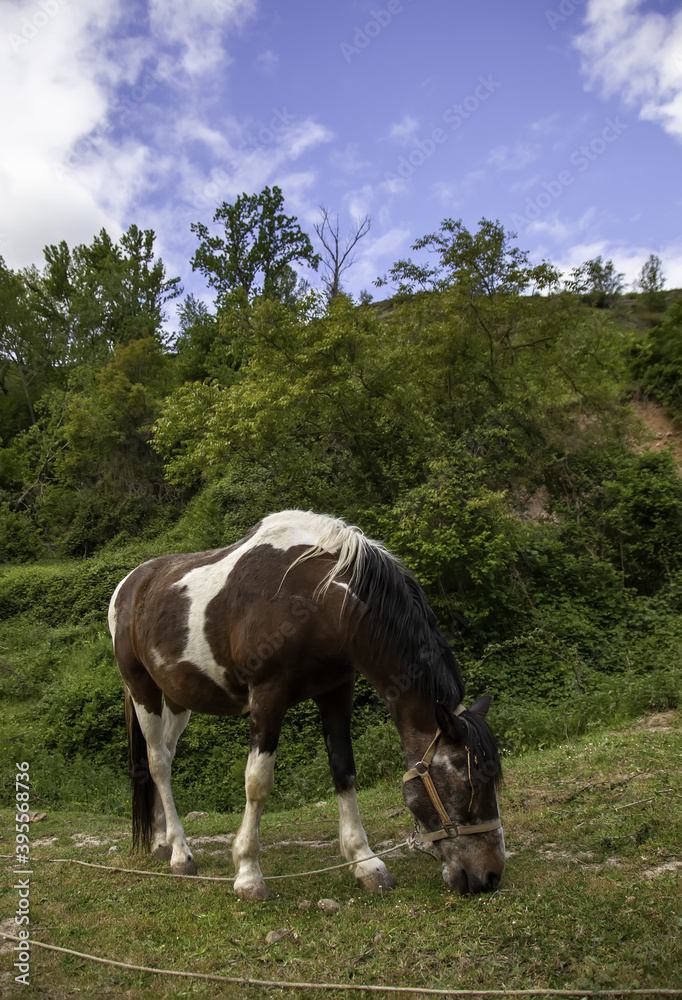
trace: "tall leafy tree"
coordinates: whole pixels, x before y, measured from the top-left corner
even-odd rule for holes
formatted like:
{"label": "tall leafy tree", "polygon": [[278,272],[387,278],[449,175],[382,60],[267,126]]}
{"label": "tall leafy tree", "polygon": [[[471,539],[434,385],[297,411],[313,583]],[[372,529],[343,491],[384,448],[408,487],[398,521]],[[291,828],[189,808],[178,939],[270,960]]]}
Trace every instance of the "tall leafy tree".
{"label": "tall leafy tree", "polygon": [[13,383],[21,387],[24,405],[24,413],[28,423],[32,424],[36,422],[35,404],[41,392],[49,385],[51,373],[62,363],[65,345],[59,329],[41,312],[39,300],[35,293],[36,284],[39,280],[39,274],[33,269],[18,274],[5,266],[4,261],[0,257],[0,386],[5,395],[12,395]]}
{"label": "tall leafy tree", "polygon": [[212,221],[221,229],[217,234],[210,232],[208,226],[200,221],[190,227],[197,236],[200,244],[191,261],[193,269],[201,272],[216,291],[223,305],[231,295],[246,300],[258,296],[281,302],[290,281],[293,263],[306,263],[315,270],[320,262],[309,238],[301,229],[295,216],[286,216],[283,211],[284,199],[280,187],[266,187],[259,194],[239,196],[233,204],[223,202],[216,210]]}
{"label": "tall leafy tree", "polygon": [[136,339],[154,337],[161,343],[165,304],[180,294],[179,277],[168,279],[163,261],[155,256],[154,245],[155,235],[152,230],[141,230],[133,223],[116,244],[103,228],[90,245],[80,244],[71,251],[65,241],[45,248],[46,265],[42,277],[42,295],[45,310],[59,319],[67,332],[70,355],[77,361],[91,360],[104,362],[118,344],[126,344]]}
{"label": "tall leafy tree", "polygon": [[435,291],[456,290],[472,299],[484,297],[492,300],[504,295],[517,295],[527,290],[544,291],[558,284],[558,271],[546,262],[535,266],[530,266],[528,253],[513,244],[515,235],[505,231],[500,222],[481,218],[477,233],[471,233],[461,221],[448,218],[442,222],[438,231],[420,238],[413,245],[412,249],[416,251],[426,250],[432,259],[426,263],[414,262],[411,258],[398,260],[389,271],[389,277],[384,276],[376,281],[378,287],[393,283],[399,293],[410,294],[422,290]]}
{"label": "tall leafy tree", "polygon": [[598,308],[608,307],[623,290],[624,286],[624,274],[617,272],[614,262],[610,260],[604,261],[600,254],[595,258],[587,261],[572,270],[571,275],[567,283],[567,287],[570,292],[581,295],[586,300]]}

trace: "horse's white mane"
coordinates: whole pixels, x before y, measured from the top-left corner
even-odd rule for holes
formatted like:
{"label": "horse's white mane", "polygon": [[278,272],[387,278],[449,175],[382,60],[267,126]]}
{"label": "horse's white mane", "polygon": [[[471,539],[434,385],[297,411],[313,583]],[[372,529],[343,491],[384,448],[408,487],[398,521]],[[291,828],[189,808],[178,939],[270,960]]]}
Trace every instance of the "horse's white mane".
{"label": "horse's white mane", "polygon": [[307,543],[314,539],[307,550],[302,553],[289,565],[282,582],[293,568],[303,562],[322,555],[338,556],[336,562],[315,589],[315,597],[324,597],[330,586],[349,570],[358,575],[362,570],[365,554],[369,547],[384,549],[381,544],[367,538],[360,528],[347,524],[340,519],[311,512],[287,511],[264,519],[263,528],[270,521],[274,528],[275,518],[281,525],[286,515],[291,517],[291,524]]}

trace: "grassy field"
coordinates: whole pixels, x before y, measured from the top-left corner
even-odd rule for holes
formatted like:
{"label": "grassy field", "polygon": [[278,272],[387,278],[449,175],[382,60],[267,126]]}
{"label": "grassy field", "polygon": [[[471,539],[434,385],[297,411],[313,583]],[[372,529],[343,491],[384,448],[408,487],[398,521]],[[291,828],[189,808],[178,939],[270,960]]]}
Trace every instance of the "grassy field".
{"label": "grassy field", "polygon": [[[584,990],[682,987],[682,717],[669,711],[619,731],[601,732],[564,746],[509,758],[500,799],[509,859],[500,889],[492,895],[459,898],[444,886],[438,865],[428,856],[402,848],[387,862],[400,887],[386,896],[365,894],[346,870],[269,883],[278,896],[265,904],[245,904],[234,897],[230,884],[144,877],[49,861],[64,858],[165,872],[165,864],[132,855],[128,822],[115,816],[50,812],[45,820],[31,825],[30,929],[33,939],[132,964],[265,980],[481,990],[547,988]],[[349,996],[341,992],[221,984],[107,967],[67,955],[32,949],[29,987],[13,983],[11,942],[0,942],[0,995],[34,997],[191,997]],[[262,866],[266,877],[324,867],[339,862],[334,800],[285,812],[266,812],[262,826]],[[381,849],[405,840],[412,828],[397,785],[384,785],[360,794],[361,809],[372,845]],[[240,816],[211,814],[186,823],[202,875],[231,875],[230,842]],[[18,904],[13,862],[2,860],[0,931],[15,933],[12,917]],[[2,809],[0,854],[9,855],[14,846],[13,815]],[[323,897],[341,904],[331,913],[317,907]],[[277,929],[288,932],[272,944],[266,936]]]}

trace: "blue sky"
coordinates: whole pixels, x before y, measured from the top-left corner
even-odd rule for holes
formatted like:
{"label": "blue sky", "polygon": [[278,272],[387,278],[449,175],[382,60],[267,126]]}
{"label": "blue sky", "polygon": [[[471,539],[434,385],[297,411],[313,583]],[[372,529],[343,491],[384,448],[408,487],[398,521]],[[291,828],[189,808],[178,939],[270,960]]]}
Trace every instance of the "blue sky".
{"label": "blue sky", "polygon": [[322,204],[340,220],[342,234],[367,213],[373,222],[347,278],[347,290],[356,295],[371,284],[422,235],[434,231],[445,217],[460,218],[473,230],[482,217],[501,220],[536,262],[545,257],[565,269],[602,253],[633,281],[650,252],[661,256],[668,287],[682,287],[682,4],[660,0],[553,0],[464,4],[448,0],[358,0],[347,2],[248,0],[0,0],[0,91],[3,95],[0,159],[0,253],[12,268],[41,263],[44,244],[89,242],[103,225],[116,238],[131,222],[153,230],[170,276],[181,275],[185,290],[205,295],[205,280],[188,265],[197,244],[189,223],[210,222],[218,204],[278,183],[285,195],[285,207],[311,235]]}

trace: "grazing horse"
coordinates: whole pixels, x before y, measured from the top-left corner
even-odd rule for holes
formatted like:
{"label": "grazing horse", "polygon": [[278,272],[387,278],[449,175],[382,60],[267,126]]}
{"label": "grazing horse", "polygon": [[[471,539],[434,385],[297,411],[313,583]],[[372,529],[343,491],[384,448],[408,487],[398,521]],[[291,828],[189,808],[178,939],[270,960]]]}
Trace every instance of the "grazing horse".
{"label": "grazing horse", "polygon": [[370,848],[358,812],[350,728],[355,675],[359,670],[383,697],[397,727],[408,765],[402,786],[406,804],[422,828],[421,839],[442,863],[445,882],[462,893],[494,889],[501,879],[505,856],[496,792],[501,766],[495,740],[484,718],[490,701],[483,697],[467,710],[461,705],[464,683],[451,651],[416,579],[381,545],[339,520],[309,512],[285,511],[265,517],[239,541],[225,549],[155,558],[134,569],[117,587],[110,602],[109,621],[117,662],[124,681],[127,730],[133,788],[133,841],[159,858],[170,859],[173,873],[196,874],[196,867],[173,801],[169,777],[177,742],[193,711],[221,715],[250,714],[250,750],[245,774],[246,808],[234,843],[235,891],[242,900],[270,897],[258,862],[260,817],[273,784],[275,753],[285,712],[310,697],[319,707],[332,777],[338,797],[340,849],[359,881],[370,890],[394,889],[395,881]]}

